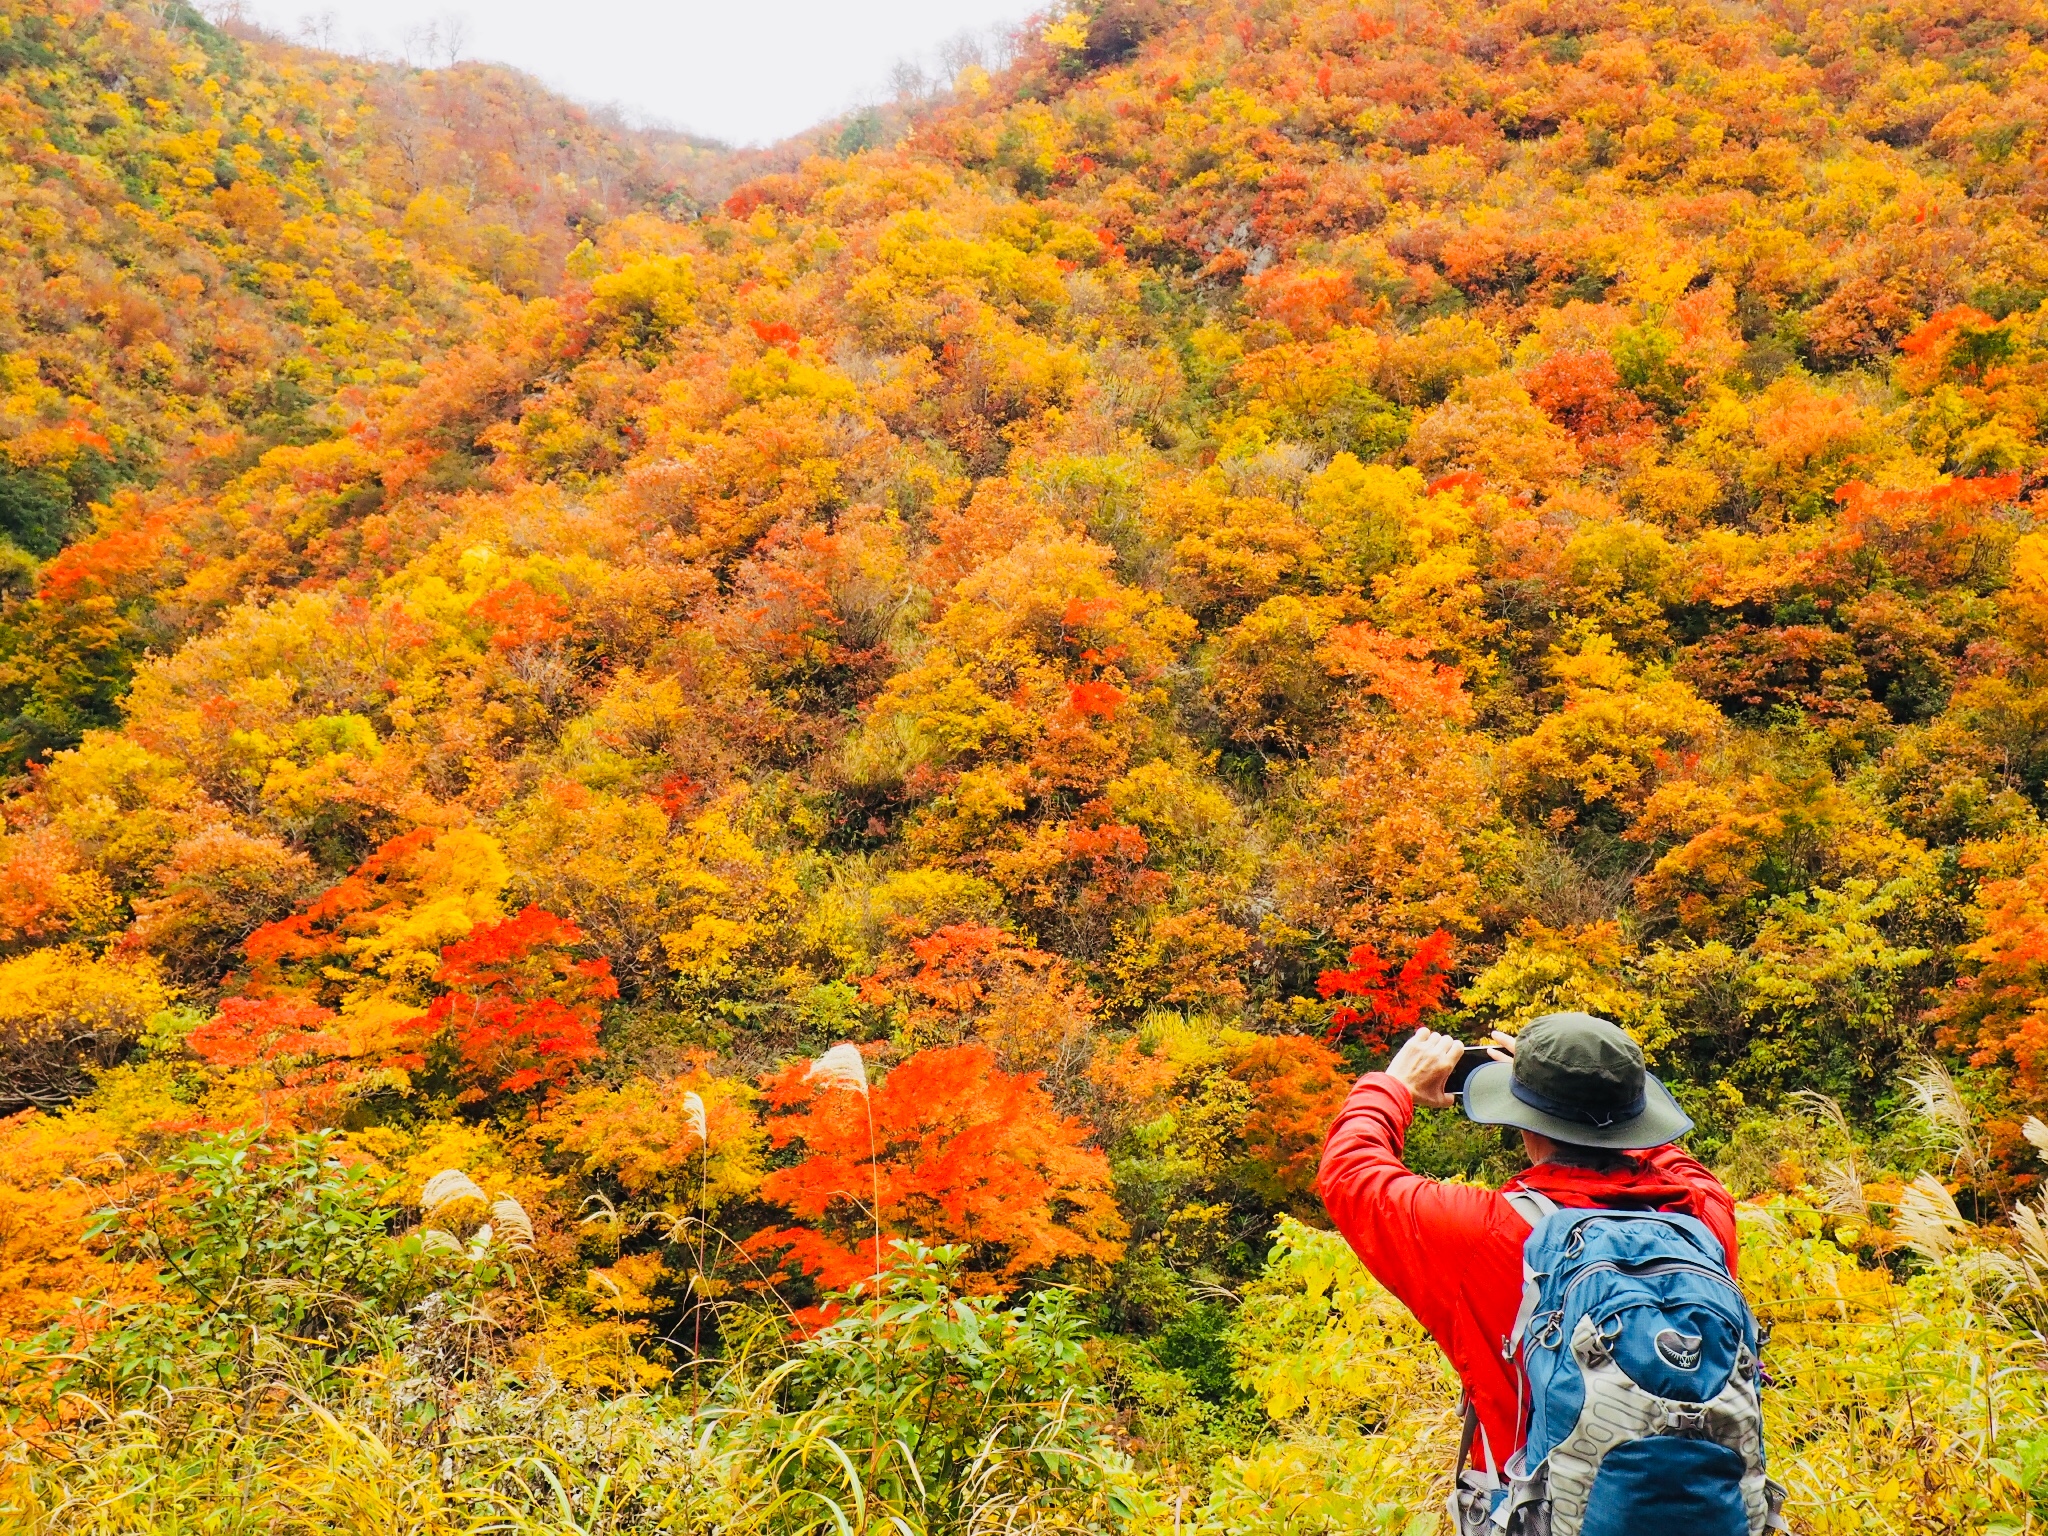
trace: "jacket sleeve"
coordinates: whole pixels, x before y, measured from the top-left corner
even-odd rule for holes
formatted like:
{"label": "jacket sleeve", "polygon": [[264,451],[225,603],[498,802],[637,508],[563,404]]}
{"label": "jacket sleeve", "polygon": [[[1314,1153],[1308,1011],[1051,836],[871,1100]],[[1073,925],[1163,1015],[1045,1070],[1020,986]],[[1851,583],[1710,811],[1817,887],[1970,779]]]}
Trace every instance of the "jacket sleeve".
{"label": "jacket sleeve", "polygon": [[1404,1084],[1385,1073],[1372,1073],[1355,1084],[1325,1144],[1318,1186],[1332,1220],[1368,1269],[1448,1349],[1463,1317],[1459,1258],[1487,1236],[1501,1202],[1493,1192],[1473,1186],[1446,1184],[1411,1172],[1402,1161],[1405,1136],[1414,1116],[1413,1098]]}
{"label": "jacket sleeve", "polygon": [[1739,1277],[1739,1238],[1733,1198],[1723,1184],[1701,1163],[1675,1142],[1652,1150],[1643,1155],[1644,1164],[1692,1190],[1698,1215],[1722,1243],[1731,1277]]}

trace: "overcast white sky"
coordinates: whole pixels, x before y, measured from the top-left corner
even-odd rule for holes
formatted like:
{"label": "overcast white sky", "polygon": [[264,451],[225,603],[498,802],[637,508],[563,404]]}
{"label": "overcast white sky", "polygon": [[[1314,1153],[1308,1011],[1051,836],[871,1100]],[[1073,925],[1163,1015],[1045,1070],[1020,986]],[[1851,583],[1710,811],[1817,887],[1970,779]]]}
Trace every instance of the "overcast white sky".
{"label": "overcast white sky", "polygon": [[433,62],[426,32],[456,18],[463,36],[462,57],[509,63],[583,103],[617,103],[635,116],[741,144],[772,142],[844,110],[886,96],[891,65],[905,58],[931,59],[946,39],[1020,20],[1047,6],[1045,0],[802,0],[452,0],[240,0],[247,18],[293,39],[310,20],[322,45],[352,52],[403,53],[419,64]]}

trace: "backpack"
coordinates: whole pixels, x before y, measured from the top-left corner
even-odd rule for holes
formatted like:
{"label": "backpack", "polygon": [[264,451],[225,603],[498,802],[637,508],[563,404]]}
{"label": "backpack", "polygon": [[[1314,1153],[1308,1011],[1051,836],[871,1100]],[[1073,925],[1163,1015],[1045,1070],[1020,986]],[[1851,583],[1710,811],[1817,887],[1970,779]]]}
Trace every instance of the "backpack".
{"label": "backpack", "polygon": [[1533,1227],[1524,1248],[1524,1299],[1505,1353],[1519,1356],[1525,1439],[1502,1480],[1489,1473],[1464,1471],[1474,1417],[1470,1409],[1451,1511],[1460,1536],[1755,1536],[1787,1528],[1779,1512],[1785,1491],[1764,1475],[1759,1325],[1729,1274],[1721,1244],[1702,1222],[1680,1213],[1563,1209],[1535,1191],[1515,1190],[1506,1196]]}

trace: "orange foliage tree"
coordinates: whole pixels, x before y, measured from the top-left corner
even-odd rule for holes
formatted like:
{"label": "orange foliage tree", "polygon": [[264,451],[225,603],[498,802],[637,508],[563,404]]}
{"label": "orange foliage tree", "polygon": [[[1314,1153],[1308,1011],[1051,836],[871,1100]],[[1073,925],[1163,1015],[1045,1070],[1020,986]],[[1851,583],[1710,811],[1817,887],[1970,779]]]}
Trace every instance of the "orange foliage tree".
{"label": "orange foliage tree", "polygon": [[857,980],[862,1002],[895,1010],[904,1038],[921,1043],[953,1040],[994,1002],[1023,988],[1063,993],[1065,968],[1057,957],[1024,943],[1006,930],[972,922],[947,925],[907,942],[908,954],[886,955],[873,972]]}
{"label": "orange foliage tree", "polygon": [[949,924],[908,943],[909,956],[892,956],[859,982],[863,1002],[882,1005],[900,1004],[907,1009],[907,1026],[914,1031],[939,1020],[970,1013],[987,995],[991,987],[1015,968],[1042,969],[1051,958],[1019,942],[1012,934],[984,923]]}
{"label": "orange foliage tree", "polygon": [[283,1103],[320,1115],[335,1107],[343,1097],[420,1067],[424,1059],[417,1050],[394,1047],[368,1049],[341,1024],[334,1009],[290,995],[225,998],[217,1014],[187,1036],[187,1045],[206,1065],[228,1072],[254,1072],[266,1091],[278,1090]]}
{"label": "orange foliage tree", "polygon": [[1239,1182],[1254,1193],[1279,1204],[1299,1204],[1311,1209],[1324,1141],[1352,1083],[1341,1057],[1325,1044],[1305,1035],[1249,1036],[1231,1054],[1228,1073],[1250,1090],[1251,1106],[1240,1131],[1244,1160],[1235,1171]]}
{"label": "orange foliage tree", "polygon": [[1947,1040],[1953,1047],[1970,1052],[1973,1064],[1982,1067],[2009,1066],[2015,1092],[2029,1105],[2048,1103],[2048,861],[2036,861],[2015,876],[1987,881],[1977,891],[1975,905],[1982,933],[1958,951],[1973,966],[1971,973],[1959,978],[1940,1008]]}
{"label": "orange foliage tree", "polygon": [[491,850],[487,844],[420,827],[379,846],[346,876],[291,915],[255,929],[244,944],[248,990],[254,993],[294,992],[335,1003],[369,979],[387,982],[424,979],[409,973],[432,970],[421,962],[445,938],[466,931],[494,897],[503,873],[475,867]]}
{"label": "orange foliage tree", "polygon": [[1073,1263],[1110,1263],[1120,1255],[1125,1229],[1114,1200],[1107,1160],[1087,1143],[1087,1127],[1058,1111],[1032,1074],[1005,1073],[988,1047],[974,1043],[919,1051],[894,1067],[868,1095],[811,1081],[806,1063],[796,1062],[767,1082],[768,1134],[775,1148],[801,1148],[801,1161],[768,1174],[760,1195],[786,1209],[801,1225],[770,1227],[747,1240],[747,1250],[812,1278],[821,1290],[846,1287],[873,1273],[877,1256],[867,1251],[871,1176],[879,1181],[883,1234],[967,1246],[973,1283],[986,1289]]}

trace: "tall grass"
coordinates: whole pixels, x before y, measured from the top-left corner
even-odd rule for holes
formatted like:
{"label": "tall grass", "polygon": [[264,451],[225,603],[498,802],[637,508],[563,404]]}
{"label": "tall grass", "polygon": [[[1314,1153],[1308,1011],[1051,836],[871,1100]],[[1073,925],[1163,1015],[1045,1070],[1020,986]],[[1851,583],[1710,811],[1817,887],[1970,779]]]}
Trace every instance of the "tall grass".
{"label": "tall grass", "polygon": [[[343,1252],[340,1271],[385,1300],[321,1279],[236,1271],[209,1307],[176,1303],[7,1356],[0,1386],[0,1530],[25,1536],[242,1536],[246,1533],[719,1533],[725,1536],[941,1536],[1084,1532],[1204,1536],[1446,1536],[1440,1512],[1456,1436],[1452,1381],[1437,1349],[1333,1234],[1285,1222],[1264,1276],[1235,1297],[1227,1339],[1251,1416],[1162,1440],[1140,1466],[1125,1432],[1187,1383],[1123,1372],[1113,1403],[1073,1297],[1052,1291],[1016,1305],[957,1293],[949,1276],[960,1255],[899,1245],[881,1291],[855,1290],[830,1328],[800,1338],[776,1304],[725,1305],[716,1321],[723,1356],[649,1389],[637,1373],[556,1372],[546,1351],[508,1348],[500,1297],[519,1272],[499,1239],[427,1255],[435,1288],[422,1297],[413,1275]],[[2048,1533],[2048,1212],[2023,1206],[2009,1225],[1972,1224],[1935,1179],[1859,1187],[1844,1170],[1825,1170],[1817,1182],[1742,1207],[1742,1279],[1769,1337],[1768,1445],[1794,1530],[1808,1536]],[[263,1229],[213,1213],[210,1228],[264,1253]],[[336,1181],[292,1196],[302,1211],[362,1193]],[[184,1370],[162,1357],[188,1345]]]}
{"label": "tall grass", "polygon": [[[847,1350],[877,1347],[848,1337],[802,1347],[767,1370],[735,1365],[707,1384],[696,1408],[682,1394],[633,1390],[607,1394],[553,1380],[484,1379],[463,1383],[446,1415],[420,1413],[436,1391],[403,1356],[378,1356],[337,1375],[269,1345],[235,1389],[185,1387],[125,1408],[69,1394],[61,1424],[17,1425],[0,1476],[0,1527],[32,1536],[111,1536],[115,1533],[440,1533],[490,1531],[594,1536],[615,1532],[831,1533],[1109,1530],[1136,1507],[1130,1464],[1101,1441],[1096,1406],[1078,1389],[1004,1404],[998,1386],[984,1381],[970,1445],[950,1462],[928,1454],[892,1411],[909,1383],[844,1378]],[[893,1295],[882,1310],[883,1331],[900,1322],[905,1300]],[[908,1361],[915,1384],[930,1386],[933,1369]],[[935,1373],[942,1384],[956,1375],[957,1357]],[[873,1436],[878,1394],[887,1434]],[[991,1336],[1003,1330],[982,1308]]]}
{"label": "tall grass", "polygon": [[891,1533],[1115,1530],[1147,1507],[1143,1481],[1115,1444],[1070,1297],[1051,1291],[1014,1306],[955,1288],[964,1252],[899,1244],[880,1284],[857,1287],[836,1323],[803,1337],[779,1302],[726,1305],[717,1321],[724,1359],[690,1362],[688,1389],[640,1385],[658,1374],[636,1356],[615,1372],[557,1370],[542,1331],[520,1335],[542,1313],[527,1276],[533,1233],[523,1211],[453,1170],[437,1175],[418,1196],[421,1225],[390,1237],[388,1191],[337,1163],[319,1137],[277,1147],[228,1136],[202,1140],[175,1157],[159,1192],[103,1214],[96,1227],[117,1250],[161,1266],[155,1299],[88,1315],[0,1354],[0,1529],[10,1533],[539,1532]]}

